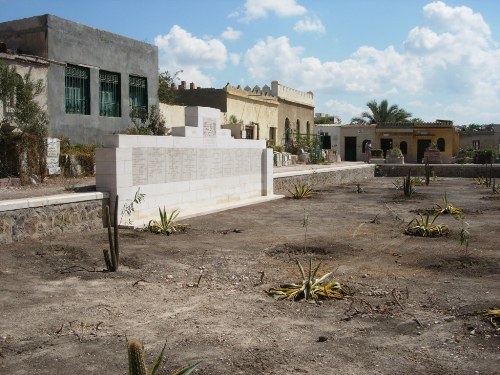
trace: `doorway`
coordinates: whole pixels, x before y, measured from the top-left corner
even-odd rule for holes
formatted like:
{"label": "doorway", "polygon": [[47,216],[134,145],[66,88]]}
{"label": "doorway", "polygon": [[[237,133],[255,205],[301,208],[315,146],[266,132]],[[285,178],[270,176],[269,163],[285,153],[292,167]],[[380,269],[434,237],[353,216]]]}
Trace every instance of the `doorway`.
{"label": "doorway", "polygon": [[422,163],[426,149],[431,145],[431,141],[432,140],[428,139],[417,140],[417,161],[418,163]]}
{"label": "doorway", "polygon": [[345,151],[344,160],[347,161],[357,161],[356,154],[356,137],[345,137]]}
{"label": "doorway", "polygon": [[386,138],[381,138],[380,142],[381,148],[383,151],[383,156],[385,159],[387,151],[391,149],[393,147],[392,143],[392,139]]}

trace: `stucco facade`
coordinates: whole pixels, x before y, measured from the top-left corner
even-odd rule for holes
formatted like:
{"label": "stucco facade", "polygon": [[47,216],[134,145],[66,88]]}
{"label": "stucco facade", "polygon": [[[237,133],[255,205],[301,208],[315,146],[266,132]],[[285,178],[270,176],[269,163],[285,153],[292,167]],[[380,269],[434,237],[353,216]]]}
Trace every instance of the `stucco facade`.
{"label": "stucco facade", "polygon": [[376,126],[376,136],[374,148],[381,148],[385,154],[387,150],[393,147],[399,147],[403,153],[406,162],[411,163],[422,163],[426,148],[433,144],[437,145],[441,152],[441,161],[444,163],[452,162],[459,149],[459,134],[451,121],[437,121],[432,123],[411,123],[381,124]]}
{"label": "stucco facade", "polygon": [[189,89],[185,89],[183,85],[180,86],[178,93],[179,100],[183,105],[192,106],[201,106],[215,108],[219,109],[222,114],[222,127],[231,130],[231,134],[235,139],[244,138],[258,140],[270,140],[276,133],[278,115],[278,100],[267,92],[259,90],[247,90],[227,85],[223,89],[206,88],[195,88],[192,84]]}
{"label": "stucco facade", "polygon": [[489,148],[494,149],[500,152],[500,124],[485,125],[481,129],[473,130],[461,129],[459,132],[460,144],[460,148],[463,149],[471,148],[474,149],[482,149]]}
{"label": "stucco facade", "polygon": [[305,92],[285,86],[274,80],[271,84],[271,94],[277,97],[279,102],[277,132],[278,130],[278,139],[277,144],[285,144],[297,134],[315,134],[314,121],[314,94],[311,92]]}
{"label": "stucco facade", "polygon": [[248,87],[244,88],[234,87],[228,84],[223,89],[205,88],[194,88],[192,84],[188,90],[183,83],[179,88],[178,94],[181,105],[191,106],[202,106],[220,109],[224,116],[223,127],[231,130],[233,137],[266,140],[278,145],[285,143],[286,138],[285,129],[289,129],[288,133],[291,138],[297,133],[304,134],[315,134],[314,125],[314,95],[310,92],[304,92],[284,86],[273,80],[271,87],[266,85],[262,88],[257,86],[252,89]]}
{"label": "stucco facade", "polygon": [[[158,50],[155,46],[70,21],[51,15],[44,15],[35,17],[0,23],[0,41],[5,43],[7,47],[19,55],[28,55],[40,57],[49,63],[47,77],[47,108],[50,120],[49,131],[50,136],[68,136],[72,143],[102,143],[103,135],[122,131],[131,125],[130,111],[131,85],[134,78],[138,78],[143,86],[146,108],[158,103]],[[69,65],[89,73],[85,78],[88,91],[86,98],[88,107],[84,113],[68,113],[68,69]],[[103,74],[110,72],[116,79],[115,107],[119,108],[111,116],[103,111],[101,98]]]}

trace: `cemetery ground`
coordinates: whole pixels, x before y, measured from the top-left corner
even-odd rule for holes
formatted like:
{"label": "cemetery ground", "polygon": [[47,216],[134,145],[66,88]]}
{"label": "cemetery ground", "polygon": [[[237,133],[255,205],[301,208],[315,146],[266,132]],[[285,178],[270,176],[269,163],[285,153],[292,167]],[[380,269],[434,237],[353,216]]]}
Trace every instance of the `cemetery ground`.
{"label": "cemetery ground", "polygon": [[[472,179],[444,178],[416,188],[416,193],[408,199],[392,185],[396,178],[374,178],[360,182],[361,194],[356,185],[315,186],[312,199],[284,199],[184,220],[184,229],[170,236],[131,230],[120,230],[121,266],[117,273],[104,272],[103,250],[108,246],[107,232],[70,233],[0,246],[0,374],[128,374],[126,338],[138,338],[144,343],[147,363],[152,363],[166,342],[165,356],[159,374],[172,374],[177,368],[201,361],[196,374],[500,374],[500,332],[493,321],[481,315],[485,309],[500,308],[500,199],[488,187],[476,185]],[[301,301],[276,301],[266,293],[270,288],[301,280],[296,259],[308,270],[310,256],[314,267],[320,262],[319,275],[332,271],[334,279],[349,287],[352,294],[347,300]],[[435,223],[448,225],[450,234],[430,239],[403,234],[411,219],[441,204],[445,191],[449,202],[463,210],[470,235],[467,257],[459,240],[460,220],[443,213]],[[309,220],[304,227],[304,214]]]}

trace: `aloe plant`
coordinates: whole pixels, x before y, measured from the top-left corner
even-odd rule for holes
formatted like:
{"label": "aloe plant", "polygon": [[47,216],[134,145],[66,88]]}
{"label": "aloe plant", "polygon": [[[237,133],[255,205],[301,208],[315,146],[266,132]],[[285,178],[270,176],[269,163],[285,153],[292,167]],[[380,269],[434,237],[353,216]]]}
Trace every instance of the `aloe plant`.
{"label": "aloe plant", "polygon": [[434,224],[436,219],[441,215],[439,213],[435,214],[431,219],[428,212],[425,217],[421,214],[410,222],[405,230],[405,234],[424,237],[430,237],[441,236],[449,233],[448,227],[444,224]]}
{"label": "aloe plant", "polygon": [[297,183],[293,185],[293,190],[288,188],[288,192],[291,194],[292,198],[297,199],[309,198],[312,196],[312,192],[313,190],[311,186],[306,184]]}
{"label": "aloe plant", "polygon": [[302,265],[298,260],[296,261],[299,268],[303,283],[299,284],[292,283],[288,284],[284,284],[277,288],[273,288],[269,289],[268,294],[274,298],[280,300],[289,300],[293,301],[303,299],[311,299],[315,300],[322,299],[343,299],[350,294],[349,289],[345,286],[333,280],[328,282],[326,281],[331,277],[332,273],[330,272],[317,279],[315,277],[321,264],[320,262],[313,271],[312,266],[312,260],[310,257],[309,264],[309,271],[307,277]]}
{"label": "aloe plant", "polygon": [[[144,356],[144,352],[143,347],[140,341],[135,339],[131,339],[127,344],[128,348],[129,375],[156,375],[158,371],[160,365],[163,359],[164,352],[166,347],[166,342],[160,353],[149,372],[147,370],[145,361]],[[188,375],[198,366],[200,362],[195,364],[187,367],[174,373],[173,375]]]}
{"label": "aloe plant", "polygon": [[168,215],[166,211],[165,206],[162,211],[159,207],[160,221],[152,220],[148,223],[148,227],[151,232],[156,233],[161,233],[169,235],[177,231],[177,226],[175,221],[179,213],[177,209],[172,212]]}
{"label": "aloe plant", "polygon": [[446,193],[446,191],[442,197],[443,202],[443,206],[436,204],[436,206],[435,211],[440,214],[447,214],[456,215],[460,217],[462,217],[464,214],[462,210],[454,206],[448,201]]}

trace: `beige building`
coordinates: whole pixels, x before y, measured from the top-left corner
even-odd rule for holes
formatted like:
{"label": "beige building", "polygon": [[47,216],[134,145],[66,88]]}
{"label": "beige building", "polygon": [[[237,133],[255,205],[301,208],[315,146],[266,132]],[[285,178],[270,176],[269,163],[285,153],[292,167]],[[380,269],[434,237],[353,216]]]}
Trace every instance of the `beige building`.
{"label": "beige building", "polygon": [[314,123],[314,94],[311,92],[305,92],[301,91],[281,85],[278,81],[273,81],[271,85],[271,94],[278,98],[279,103],[278,116],[278,137],[277,144],[286,145],[301,135],[309,136],[315,134]]}
{"label": "beige building", "polygon": [[200,106],[220,109],[224,117],[222,123],[223,128],[231,129],[232,137],[263,140],[267,140],[270,144],[281,145],[285,144],[287,140],[291,140],[298,135],[314,135],[314,95],[310,92],[304,92],[283,86],[277,81],[273,81],[270,87],[266,85],[262,88],[256,85],[253,89],[248,86],[244,88],[232,86],[228,84],[223,89],[205,88],[195,88],[192,83],[188,90],[184,81],[179,87],[178,94],[180,104],[188,106]]}
{"label": "beige building", "polygon": [[471,148],[475,150],[491,148],[497,150],[497,152],[500,152],[500,124],[492,124],[490,125],[481,126],[477,129],[472,129],[465,127],[459,127],[460,148],[463,149]]}

